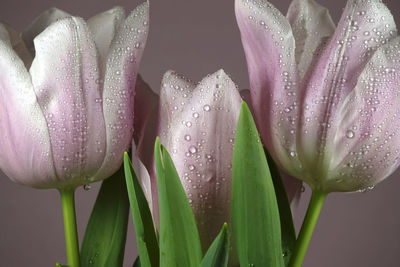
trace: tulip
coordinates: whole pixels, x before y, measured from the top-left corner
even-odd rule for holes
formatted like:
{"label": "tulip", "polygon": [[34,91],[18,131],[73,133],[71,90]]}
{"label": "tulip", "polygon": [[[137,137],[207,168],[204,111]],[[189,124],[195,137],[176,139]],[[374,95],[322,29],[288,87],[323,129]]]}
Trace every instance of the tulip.
{"label": "tulip", "polygon": [[5,24],[0,24],[0,92],[2,93],[0,109],[0,169],[15,182],[37,188],[56,188],[60,190],[63,206],[68,262],[71,267],[79,266],[79,254],[77,242],[73,191],[78,186],[107,178],[120,168],[123,158],[123,152],[127,150],[132,139],[134,106],[133,101],[136,75],[148,32],[148,2],[139,5],[126,19],[124,9],[117,7],[97,15],[86,21],[56,9],[51,9],[36,19],[30,27],[21,36]]}
{"label": "tulip", "polygon": [[[80,18],[69,16],[58,10],[51,10],[39,17],[21,38],[11,28],[0,24],[0,49],[1,91],[3,95],[0,114],[1,119],[0,146],[0,167],[13,181],[37,188],[71,188],[106,178],[115,172],[121,165],[124,151],[131,145],[133,127],[133,99],[136,75],[148,32],[148,2],[137,7],[125,20],[123,9],[118,7],[95,16],[86,22]],[[53,22],[63,16],[67,17],[46,26],[43,22]],[[34,54],[30,55],[30,49],[34,49]]]}
{"label": "tulip", "polygon": [[[160,100],[158,134],[162,142],[171,155],[195,216],[203,249],[207,249],[217,235],[223,223],[230,221],[230,204],[232,169],[232,159],[235,134],[242,101],[241,94],[246,98],[246,90],[238,91],[235,84],[222,69],[215,73],[207,76],[197,85],[177,73],[170,71],[164,75],[160,95]],[[288,190],[294,192],[301,185],[287,180],[285,184]],[[158,202],[153,195],[153,204]],[[159,209],[155,205],[154,210]]]}
{"label": "tulip", "polygon": [[[349,0],[336,29],[326,9],[312,0],[293,0],[286,18],[268,2],[263,0],[236,0],[236,14],[248,65],[251,87],[251,93],[256,121],[264,143],[279,166],[291,175],[308,183],[313,190],[310,207],[298,239],[308,239],[312,234],[303,232],[304,225],[315,223],[323,201],[327,193],[337,191],[362,191],[371,188],[391,174],[399,165],[400,145],[398,116],[400,107],[396,101],[400,101],[398,90],[400,80],[398,76],[399,70],[400,42],[392,15],[385,5],[379,0]],[[291,266],[300,266],[298,259],[294,259]]]}
{"label": "tulip", "polygon": [[173,160],[195,216],[203,249],[207,249],[217,235],[224,222],[229,219],[233,146],[236,127],[241,105],[241,97],[234,83],[222,69],[215,73],[207,76],[197,85],[177,73],[169,71],[164,75],[161,87],[158,134],[161,142],[171,154]]}
{"label": "tulip", "polygon": [[399,52],[397,48],[399,41],[396,34],[396,27],[389,10],[379,0],[357,1],[349,1],[336,30],[326,9],[311,0],[295,0],[290,7],[287,19],[269,3],[265,1],[236,0],[236,13],[248,64],[254,113],[263,141],[277,163],[288,173],[306,182],[313,188],[317,188],[325,192],[362,190],[372,187],[392,173],[399,164],[400,139],[395,137],[397,130],[397,107],[392,102],[398,98],[396,89],[398,83],[395,58]]}

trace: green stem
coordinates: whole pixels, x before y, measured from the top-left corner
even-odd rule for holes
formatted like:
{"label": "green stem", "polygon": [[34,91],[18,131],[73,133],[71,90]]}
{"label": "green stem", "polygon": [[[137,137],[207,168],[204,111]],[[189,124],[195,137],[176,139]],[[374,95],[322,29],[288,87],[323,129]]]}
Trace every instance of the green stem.
{"label": "green stem", "polygon": [[295,247],[288,266],[291,267],[301,267],[314,229],[316,224],[322,207],[325,199],[328,193],[318,190],[313,190],[312,194],[306,214],[298,237],[296,241]]}
{"label": "green stem", "polygon": [[66,247],[68,267],[80,267],[79,247],[77,230],[75,210],[74,193],[75,189],[66,189],[62,190],[59,190],[61,197],[62,206],[64,222],[64,226]]}

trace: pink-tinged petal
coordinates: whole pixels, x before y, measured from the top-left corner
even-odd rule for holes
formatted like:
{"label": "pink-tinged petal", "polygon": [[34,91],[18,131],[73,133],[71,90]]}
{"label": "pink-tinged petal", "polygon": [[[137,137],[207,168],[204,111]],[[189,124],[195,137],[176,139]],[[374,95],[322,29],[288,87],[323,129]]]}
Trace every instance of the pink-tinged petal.
{"label": "pink-tinged petal", "polygon": [[231,183],[231,174],[234,137],[241,105],[241,98],[234,82],[221,70],[204,78],[197,86],[176,73],[169,71],[164,76],[160,95],[159,132],[160,140],[170,152],[195,215],[203,248],[207,248],[220,230],[222,224],[230,218],[229,214]]}
{"label": "pink-tinged petal", "polygon": [[284,185],[286,192],[287,197],[290,203],[294,204],[298,203],[298,201],[301,195],[301,192],[303,185],[302,181],[291,176],[282,171],[280,171],[280,175]]}
{"label": "pink-tinged petal", "polygon": [[235,6],[236,16],[247,61],[250,81],[252,104],[256,122],[264,144],[279,165],[291,174],[298,173],[299,166],[296,155],[296,130],[298,118],[297,85],[297,69],[295,57],[295,43],[291,27],[287,19],[273,6],[269,2],[262,0],[235,0]]}
{"label": "pink-tinged petal", "polygon": [[335,148],[334,140],[338,127],[341,122],[341,105],[357,83],[360,74],[376,49],[386,43],[396,35],[396,28],[391,13],[380,0],[350,0],[346,7],[336,30],[317,63],[311,76],[307,83],[300,102],[302,114],[298,134],[298,148],[299,156],[304,166],[314,166],[304,171],[303,177],[314,177],[314,181],[308,181],[312,187],[320,186],[321,181],[327,178],[326,172],[329,168],[332,152]]}
{"label": "pink-tinged petal", "polygon": [[36,98],[29,74],[22,61],[13,50],[9,43],[0,40],[0,126],[0,167],[4,173],[16,182],[38,188],[51,188],[56,181],[56,174],[53,165],[52,153],[50,145],[50,140],[45,119]]}
{"label": "pink-tinged petal", "polygon": [[99,82],[98,54],[92,37],[86,24],[81,18],[70,17],[52,24],[34,40],[36,54],[30,70],[34,87],[38,101],[45,116],[50,136],[55,168],[58,178],[64,180],[59,182],[58,187],[76,186],[91,182],[99,178],[94,176],[105,156],[106,146],[105,139],[105,127],[102,109],[101,93]]}
{"label": "pink-tinged petal", "polygon": [[149,206],[150,210],[154,217],[153,206],[153,196],[157,200],[157,196],[154,196],[152,191],[152,183],[150,177],[150,175],[146,167],[142,162],[139,157],[135,143],[136,142],[132,142],[132,152],[131,159],[133,168],[141,186]]}
{"label": "pink-tinged petal", "polygon": [[31,64],[32,60],[32,56],[26,47],[24,42],[21,37],[20,34],[6,24],[4,24],[0,22],[0,39],[4,41],[13,48],[13,49],[22,60],[27,68],[29,68]]}
{"label": "pink-tinged petal", "polygon": [[[144,81],[139,74],[136,83],[136,93],[134,99],[134,129],[133,136],[135,145],[132,149],[132,154],[137,156],[143,167],[138,164],[138,168],[146,168],[151,177],[155,177],[154,160],[153,155],[155,139],[157,134],[159,101],[159,96],[151,90],[150,86]],[[155,222],[158,222],[158,194],[156,180],[157,179],[147,180],[147,175],[149,174],[143,173],[144,177],[139,177],[143,187],[150,188],[149,192],[146,196],[151,206],[153,217]]]}
{"label": "pink-tinged petal", "polygon": [[105,64],[106,59],[110,48],[111,43],[114,37],[116,32],[119,28],[121,24],[125,19],[125,10],[121,7],[118,6],[111,9],[96,15],[90,18],[87,22],[88,26],[92,33],[101,58],[102,65]]}
{"label": "pink-tinged petal", "polygon": [[149,4],[146,2],[135,8],[135,9],[120,26],[112,42],[107,60],[103,94],[103,105],[107,145],[105,159],[97,175],[101,177],[105,178],[117,171],[121,164],[123,159],[123,152],[128,150],[132,140],[133,132],[134,93],[136,78],[140,61],[146,42],[148,30],[149,10]]}
{"label": "pink-tinged petal", "polygon": [[325,192],[336,191],[350,191],[363,190],[373,186],[388,176],[399,166],[400,160],[400,69],[400,38],[399,36],[377,50],[362,72],[354,89],[348,96],[339,113],[340,122],[333,141],[334,148],[332,156],[329,174],[324,185]]}
{"label": "pink-tinged petal", "polygon": [[315,61],[318,57],[319,52],[328,38],[334,33],[335,25],[332,20],[327,9],[313,0],[293,0],[289,7],[287,17],[291,25],[295,41],[296,63],[297,61],[300,79],[303,79],[313,61]]}
{"label": "pink-tinged petal", "polygon": [[133,137],[137,148],[136,149],[140,159],[149,170],[152,169],[153,163],[153,151],[155,140],[157,133],[158,118],[159,96],[153,92],[149,85],[143,81],[142,77],[139,74],[135,86],[136,92],[134,98],[134,128]]}
{"label": "pink-tinged petal", "polygon": [[56,8],[50,8],[38,16],[31,24],[22,34],[22,38],[31,54],[35,56],[34,38],[47,28],[48,26],[57,21],[65,18],[72,17],[68,13]]}

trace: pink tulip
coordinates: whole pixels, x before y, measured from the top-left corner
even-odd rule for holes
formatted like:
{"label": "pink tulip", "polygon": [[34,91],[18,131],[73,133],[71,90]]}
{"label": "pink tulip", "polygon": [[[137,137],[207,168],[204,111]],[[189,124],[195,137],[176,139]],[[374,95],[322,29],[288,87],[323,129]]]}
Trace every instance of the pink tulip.
{"label": "pink tulip", "polygon": [[[165,74],[162,84],[160,99],[140,77],[136,86],[135,107],[142,106],[141,110],[135,111],[135,128],[142,129],[134,135],[132,154],[132,161],[136,173],[139,179],[157,226],[159,221],[157,189],[152,150],[157,131],[161,141],[171,154],[196,218],[202,243],[204,249],[208,248],[225,221],[230,222],[231,164],[236,126],[242,99],[250,102],[248,90],[237,91],[235,83],[221,70],[206,77],[197,85],[182,76],[170,71]],[[283,179],[290,201],[295,202],[300,194],[301,182],[283,174]]]}
{"label": "pink tulip", "polygon": [[251,86],[251,94],[256,121],[264,143],[275,160],[286,172],[308,183],[312,188],[327,192],[364,190],[372,187],[392,173],[399,166],[400,144],[399,134],[400,130],[400,93],[398,89],[400,84],[400,42],[392,15],[385,5],[379,0],[349,0],[336,30],[327,10],[312,0],[293,0],[286,19],[274,6],[264,0],[236,0],[236,15],[247,60]]}
{"label": "pink tulip", "polygon": [[228,221],[230,210],[231,174],[233,149],[235,133],[242,100],[235,84],[222,69],[215,73],[207,76],[197,85],[182,76],[170,71],[165,74],[161,85],[158,135],[161,142],[170,153],[195,215],[201,241],[204,249],[208,248],[212,241],[216,237],[224,222]]}
{"label": "pink tulip", "polygon": [[6,25],[0,24],[0,91],[2,95],[0,107],[0,167],[13,181],[37,188],[50,188],[67,189],[106,178],[115,172],[121,165],[124,153],[128,148],[132,139],[134,106],[133,100],[136,77],[148,30],[148,2],[139,5],[127,18],[123,9],[117,7],[93,17],[86,22],[80,18],[71,16],[57,9],[52,9],[41,15],[21,37]]}

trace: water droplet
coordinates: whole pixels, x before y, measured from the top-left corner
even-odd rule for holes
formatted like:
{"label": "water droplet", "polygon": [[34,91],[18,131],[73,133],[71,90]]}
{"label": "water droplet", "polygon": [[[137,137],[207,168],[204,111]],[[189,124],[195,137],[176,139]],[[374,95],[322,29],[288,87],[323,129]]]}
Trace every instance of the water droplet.
{"label": "water droplet", "polygon": [[351,130],[347,130],[346,133],[346,137],[350,139],[354,138],[354,134],[355,135],[353,131]]}
{"label": "water droplet", "polygon": [[192,171],[195,169],[195,166],[193,165],[189,165],[188,168],[191,172]]}
{"label": "water droplet", "polygon": [[195,146],[190,146],[189,149],[190,153],[194,154],[195,152],[196,154],[197,150]]}
{"label": "water droplet", "polygon": [[185,135],[184,139],[187,141],[190,141],[191,140],[191,136],[189,135]]}
{"label": "water droplet", "polygon": [[203,110],[208,112],[209,110],[210,112],[211,107],[208,105],[204,105],[203,108]]}

